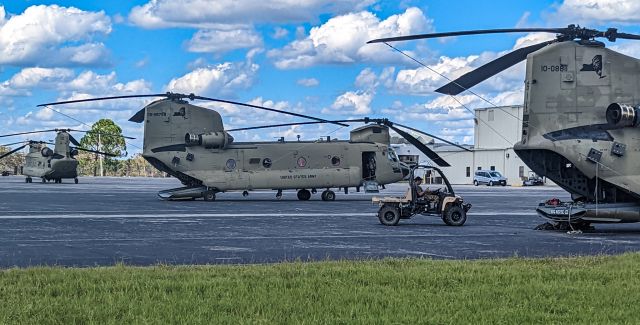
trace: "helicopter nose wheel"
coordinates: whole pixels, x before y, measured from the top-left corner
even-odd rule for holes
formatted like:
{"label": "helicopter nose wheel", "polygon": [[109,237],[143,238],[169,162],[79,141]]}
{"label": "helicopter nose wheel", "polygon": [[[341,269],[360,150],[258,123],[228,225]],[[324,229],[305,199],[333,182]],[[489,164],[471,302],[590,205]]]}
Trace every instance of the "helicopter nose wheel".
{"label": "helicopter nose wheel", "polygon": [[297,195],[298,199],[302,201],[306,201],[310,199],[311,197],[311,192],[305,189],[304,189],[297,191]]}
{"label": "helicopter nose wheel", "polygon": [[249,192],[245,190],[246,191],[243,191],[242,195],[244,196],[242,197],[247,197],[249,194]]}
{"label": "helicopter nose wheel", "polygon": [[75,178],[74,179],[74,183],[77,184],[79,183],[77,182],[79,182],[77,177]]}
{"label": "helicopter nose wheel", "polygon": [[32,178],[31,177],[27,177],[25,180],[26,183],[32,183]]}
{"label": "helicopter nose wheel", "polygon": [[282,190],[277,190],[276,199],[279,200],[282,198]]}
{"label": "helicopter nose wheel", "polygon": [[216,197],[216,193],[213,191],[207,191],[203,193],[203,197],[204,201],[215,201]]}
{"label": "helicopter nose wheel", "polygon": [[334,201],[336,196],[334,192],[330,190],[326,190],[322,192],[321,197],[323,201]]}

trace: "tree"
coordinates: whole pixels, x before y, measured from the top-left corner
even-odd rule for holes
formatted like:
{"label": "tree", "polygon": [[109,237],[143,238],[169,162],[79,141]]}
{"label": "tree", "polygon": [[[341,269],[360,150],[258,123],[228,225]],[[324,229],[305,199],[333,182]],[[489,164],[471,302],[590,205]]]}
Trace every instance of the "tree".
{"label": "tree", "polygon": [[[1,159],[0,160],[0,171],[4,171],[19,172],[20,166],[24,165],[24,154],[20,152],[16,152]],[[13,149],[8,147],[0,146],[0,155],[8,152]]]}
{"label": "tree", "polygon": [[[126,155],[126,144],[122,134],[122,129],[110,119],[101,119],[92,125],[91,132],[87,133],[80,141],[80,145],[85,148],[91,149],[119,156]],[[110,157],[104,157],[104,166],[105,170],[115,173],[120,163],[119,161]],[[98,173],[97,172],[99,155],[95,154],[93,164],[92,162],[95,177]],[[84,161],[85,163],[89,163],[89,161]]]}

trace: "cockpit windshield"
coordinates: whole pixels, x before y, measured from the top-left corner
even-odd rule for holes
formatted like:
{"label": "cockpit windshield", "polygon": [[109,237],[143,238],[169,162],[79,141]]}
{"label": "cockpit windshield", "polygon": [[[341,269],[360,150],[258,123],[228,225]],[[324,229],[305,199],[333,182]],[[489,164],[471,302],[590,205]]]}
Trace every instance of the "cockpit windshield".
{"label": "cockpit windshield", "polygon": [[388,150],[387,155],[389,160],[394,162],[398,162],[398,157],[394,150],[392,148],[388,148]]}

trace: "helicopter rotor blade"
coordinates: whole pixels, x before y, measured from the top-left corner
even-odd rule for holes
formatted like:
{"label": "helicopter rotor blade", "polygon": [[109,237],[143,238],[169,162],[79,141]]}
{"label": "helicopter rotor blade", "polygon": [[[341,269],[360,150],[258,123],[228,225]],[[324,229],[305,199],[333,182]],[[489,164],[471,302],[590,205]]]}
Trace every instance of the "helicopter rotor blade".
{"label": "helicopter rotor blade", "polygon": [[12,143],[6,144],[4,144],[0,145],[0,147],[7,147],[18,144],[28,143],[30,141],[21,141]]}
{"label": "helicopter rotor blade", "polygon": [[164,94],[151,94],[133,95],[129,95],[113,96],[93,98],[73,100],[55,102],[40,104],[37,105],[37,107],[50,106],[66,104],[75,103],[86,102],[106,100],[119,99],[134,98],[157,97],[168,97],[170,96],[169,92]]}
{"label": "helicopter rotor blade", "polygon": [[103,152],[102,152],[95,150],[87,149],[79,147],[74,147],[73,149],[79,150],[82,151],[94,153],[103,155],[113,157],[117,157],[119,156],[114,154]]}
{"label": "helicopter rotor blade", "polygon": [[219,99],[200,96],[190,96],[189,99],[196,99],[217,102],[237,105],[249,107],[258,109],[290,115],[323,122],[328,123],[336,124],[345,127],[349,125],[338,122],[332,122],[324,119],[318,118],[311,116],[297,113],[284,111],[251,104]]}
{"label": "helicopter rotor blade", "polygon": [[81,144],[70,134],[69,133],[69,138],[70,142],[74,145],[78,146]]}
{"label": "helicopter rotor blade", "polygon": [[390,122],[389,122],[384,124],[388,126],[388,127],[392,129],[423,153],[440,167],[450,167],[450,164],[448,163],[441,157],[439,155],[417,139],[408,133],[396,127]]}
{"label": "helicopter rotor blade", "polygon": [[512,28],[510,29],[496,29],[474,30],[434,33],[410,35],[395,37],[381,38],[368,41],[367,44],[377,43],[401,41],[423,39],[457,36],[485,34],[508,33],[542,32],[553,33],[565,33],[568,28]]}
{"label": "helicopter rotor blade", "polygon": [[4,154],[0,156],[0,160],[1,159],[14,153],[24,148],[30,144],[28,143],[26,144],[25,144]]}
{"label": "helicopter rotor blade", "polygon": [[551,40],[518,49],[496,59],[485,64],[484,65],[469,72],[441,87],[434,91],[439,93],[451,95],[457,95],[485,80],[506,69],[526,59],[527,55],[557,41],[558,40]]}
{"label": "helicopter rotor blade", "polygon": [[437,139],[448,144],[470,152],[473,150],[470,150],[470,149],[456,143],[447,140],[429,133],[420,130],[404,125],[397,123],[394,122],[394,125],[399,126],[403,128],[408,129],[421,134]]}
{"label": "helicopter rotor blade", "polygon": [[40,133],[58,131],[55,129],[52,129],[48,130],[43,130],[24,132],[17,133],[2,135],[0,135],[0,138],[5,137],[9,137],[13,136],[29,134]]}
{"label": "helicopter rotor blade", "polygon": [[240,128],[225,130],[229,132],[234,131],[240,131],[270,128],[300,125],[322,124],[333,123],[339,123],[360,122],[364,122],[364,119],[349,119],[347,120],[340,120],[322,121],[300,122],[294,123],[290,123],[276,124],[259,126],[251,127]]}

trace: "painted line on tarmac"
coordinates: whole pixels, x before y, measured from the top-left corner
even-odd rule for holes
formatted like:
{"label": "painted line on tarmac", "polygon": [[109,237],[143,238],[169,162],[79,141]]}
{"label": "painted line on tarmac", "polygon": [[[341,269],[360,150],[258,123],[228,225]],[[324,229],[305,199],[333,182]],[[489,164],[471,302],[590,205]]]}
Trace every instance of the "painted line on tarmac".
{"label": "painted line on tarmac", "polygon": [[[227,213],[212,213],[200,214],[178,213],[154,214],[67,214],[45,215],[8,215],[0,216],[0,219],[98,219],[121,218],[151,218],[155,219],[166,218],[218,218],[241,217],[373,217],[377,215],[375,211],[370,213],[235,213],[231,214]],[[469,213],[468,217],[481,216],[493,216],[502,215],[525,216],[536,216],[535,212],[496,212],[474,213]]]}

